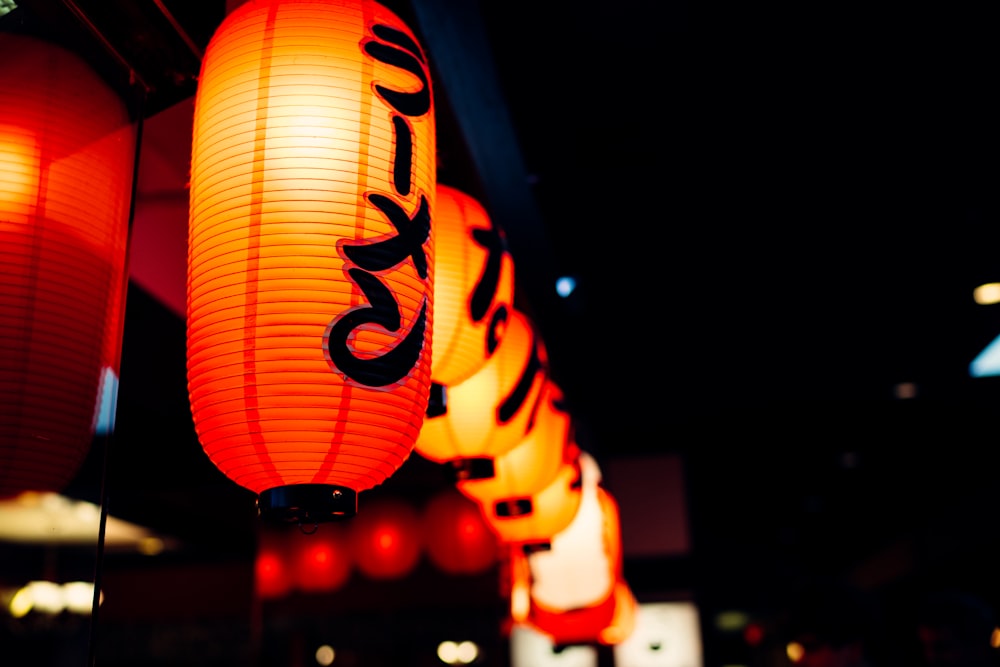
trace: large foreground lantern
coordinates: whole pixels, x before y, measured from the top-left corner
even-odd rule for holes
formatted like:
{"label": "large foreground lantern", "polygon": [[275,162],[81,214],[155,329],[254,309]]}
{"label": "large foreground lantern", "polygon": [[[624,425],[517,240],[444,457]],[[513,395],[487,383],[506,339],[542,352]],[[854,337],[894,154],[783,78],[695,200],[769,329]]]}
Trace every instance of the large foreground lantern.
{"label": "large foreground lantern", "polygon": [[429,460],[452,466],[458,479],[491,477],[493,473],[493,458],[515,447],[526,435],[536,411],[543,386],[548,375],[548,360],[544,345],[529,317],[520,310],[511,310],[508,325],[497,350],[481,368],[463,382],[451,387],[444,387],[443,410],[429,412],[415,446],[417,452]]}
{"label": "large foreground lantern", "polygon": [[192,413],[199,440],[213,463],[229,478],[257,494],[261,516],[291,522],[317,522],[356,514],[358,493],[381,483],[409,458],[429,402],[433,300],[433,239],[431,219],[436,194],[434,109],[428,63],[413,33],[397,16],[375,1],[249,0],[226,17],[206,48],[195,103],[189,223],[187,366]]}
{"label": "large foreground lantern", "polygon": [[5,33],[0,38],[0,207],[0,498],[29,490],[60,491],[73,479],[98,433],[111,427],[99,417],[102,396],[113,400],[120,360],[127,240],[135,149],[135,129],[120,98],[81,58],[64,48],[30,37]]}
{"label": "large foreground lantern", "polygon": [[437,190],[435,221],[435,321],[431,375],[434,382],[447,387],[461,383],[479,369],[496,352],[514,301],[514,264],[502,230],[495,225],[482,205],[471,196],[455,188],[439,183]]}

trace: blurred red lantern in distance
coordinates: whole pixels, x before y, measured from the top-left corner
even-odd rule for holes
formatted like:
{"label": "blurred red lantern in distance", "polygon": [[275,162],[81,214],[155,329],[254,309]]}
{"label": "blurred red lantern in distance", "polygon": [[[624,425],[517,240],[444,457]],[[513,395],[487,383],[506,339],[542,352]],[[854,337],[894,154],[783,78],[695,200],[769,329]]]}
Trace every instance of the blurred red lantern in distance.
{"label": "blurred red lantern in distance", "polygon": [[499,542],[491,528],[487,525],[478,504],[452,487],[448,487],[432,497],[423,509],[423,531],[425,552],[432,563],[439,569],[447,573],[457,575],[467,575],[485,572],[498,561]]}

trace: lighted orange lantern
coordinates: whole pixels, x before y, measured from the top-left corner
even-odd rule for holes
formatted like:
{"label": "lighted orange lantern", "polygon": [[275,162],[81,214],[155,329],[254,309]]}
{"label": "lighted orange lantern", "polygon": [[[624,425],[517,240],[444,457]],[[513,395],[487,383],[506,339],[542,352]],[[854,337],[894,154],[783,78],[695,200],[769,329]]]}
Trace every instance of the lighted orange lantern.
{"label": "lighted orange lantern", "polygon": [[445,388],[444,411],[427,415],[415,446],[416,451],[427,459],[452,466],[458,479],[489,477],[493,475],[493,459],[517,445],[526,435],[536,410],[542,387],[548,375],[548,361],[545,348],[530,319],[520,310],[511,310],[507,328],[496,352],[477,372],[459,384]]}
{"label": "lighted orange lantern", "polygon": [[494,225],[482,205],[473,198],[460,190],[438,183],[435,216],[435,305],[431,377],[434,382],[446,386],[453,386],[468,378],[490,358],[497,348],[514,302],[514,264],[502,230]]}
{"label": "lighted orange lantern", "polygon": [[487,523],[503,543],[517,543],[530,550],[544,550],[550,547],[552,537],[571,523],[580,505],[582,496],[582,484],[580,464],[580,448],[572,441],[564,449],[564,458],[552,481],[543,488],[524,498],[491,502],[477,501]]}
{"label": "lighted orange lantern", "polygon": [[[528,595],[527,615],[522,600],[519,612],[528,623],[548,635],[558,644],[593,643],[613,644],[625,640],[634,625],[635,600],[624,578],[618,505],[608,491],[601,486],[601,474],[598,464],[590,454],[581,451],[582,497],[576,514],[570,524],[551,538],[549,549],[524,553],[523,560],[527,563]],[[520,564],[520,587],[524,587],[524,565]]]}
{"label": "lighted orange lantern", "polygon": [[452,487],[447,487],[433,496],[423,508],[423,542],[425,551],[429,559],[438,569],[452,575],[470,575],[484,572],[497,563],[499,544],[495,534],[486,523],[478,504]]}
{"label": "lighted orange lantern", "polygon": [[102,395],[113,405],[119,371],[130,202],[136,143],[134,127],[123,102],[86,62],[66,49],[26,36],[5,33],[0,40],[0,215],[0,270],[3,274],[0,296],[0,497],[9,497],[28,490],[61,491],[73,479],[98,433],[111,431],[110,414],[100,414]]}
{"label": "lighted orange lantern", "polygon": [[552,481],[564,460],[565,453],[572,436],[572,420],[564,404],[562,391],[550,378],[544,383],[536,412],[527,434],[518,445],[493,459],[493,477],[459,480],[455,485],[460,492],[487,506],[500,502],[505,503],[529,502],[530,495],[542,489]]}
{"label": "lighted orange lantern", "polygon": [[580,452],[580,463],[582,478],[581,500],[571,523],[551,537],[549,549],[532,553],[528,558],[532,579],[532,600],[547,609],[562,610],[591,606],[611,596],[616,581],[622,573],[621,536],[618,505],[609,492],[600,485],[601,473],[596,460],[588,452]]}
{"label": "lighted orange lantern", "polygon": [[370,579],[390,580],[403,578],[415,568],[420,559],[423,549],[420,516],[416,508],[399,499],[391,497],[380,497],[369,502],[361,513],[351,521],[349,541],[353,560],[357,569]]}
{"label": "lighted orange lantern", "polygon": [[207,455],[228,478],[256,493],[261,516],[292,522],[316,522],[356,514],[358,493],[381,483],[410,456],[429,402],[433,300],[433,237],[431,219],[436,197],[434,109],[428,63],[412,31],[393,13],[373,0],[344,3],[285,0],[258,0],[239,5],[222,22],[206,48],[195,103],[190,202],[187,323],[187,360],[190,399],[196,432]]}

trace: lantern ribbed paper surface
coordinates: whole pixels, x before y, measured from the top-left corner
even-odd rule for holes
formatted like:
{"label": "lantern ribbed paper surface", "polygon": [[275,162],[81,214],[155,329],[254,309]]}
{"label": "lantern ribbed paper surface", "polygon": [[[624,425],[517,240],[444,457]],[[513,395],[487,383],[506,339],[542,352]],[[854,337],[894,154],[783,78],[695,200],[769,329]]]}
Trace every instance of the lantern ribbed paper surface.
{"label": "lantern ribbed paper surface", "polygon": [[460,492],[488,506],[492,503],[503,500],[513,501],[526,497],[543,488],[553,480],[563,460],[567,445],[571,438],[571,418],[563,404],[563,392],[551,379],[547,379],[543,387],[537,410],[528,433],[518,445],[493,459],[494,477],[456,481],[456,487]]}
{"label": "lantern ribbed paper surface", "polygon": [[485,460],[492,467],[491,459],[513,448],[525,437],[536,410],[542,388],[548,375],[548,361],[545,348],[530,319],[520,311],[512,309],[507,327],[496,352],[478,371],[458,385],[445,388],[445,409],[442,413],[427,415],[415,447],[419,454],[430,460],[455,466],[460,478],[481,476],[478,471],[470,473],[470,462]]}
{"label": "lantern ribbed paper surface", "polygon": [[503,543],[518,543],[530,548],[544,549],[549,548],[552,537],[571,523],[580,505],[582,498],[582,485],[580,459],[581,451],[576,443],[570,443],[564,450],[564,459],[551,482],[526,498],[485,502],[477,501],[488,524]]}
{"label": "lantern ribbed paper surface", "polygon": [[435,325],[433,337],[432,381],[447,386],[459,384],[477,371],[496,350],[514,300],[514,263],[501,230],[494,225],[484,208],[478,201],[461,191],[438,183],[435,219]]}
{"label": "lantern ribbed paper surface", "polygon": [[135,151],[135,131],[122,100],[81,58],[63,48],[24,36],[5,34],[0,39],[0,213],[0,498],[28,490],[61,491],[77,472],[94,440],[100,398],[111,388],[119,370],[129,212]]}
{"label": "lantern ribbed paper surface", "polygon": [[196,432],[211,461],[230,479],[258,494],[262,514],[285,520],[325,520],[356,513],[357,493],[379,484],[398,469],[412,452],[429,401],[433,299],[433,239],[431,219],[436,193],[434,108],[428,64],[411,30],[394,14],[376,2],[250,1],[236,8],[221,24],[206,49],[195,104],[189,227],[187,360],[190,397]]}

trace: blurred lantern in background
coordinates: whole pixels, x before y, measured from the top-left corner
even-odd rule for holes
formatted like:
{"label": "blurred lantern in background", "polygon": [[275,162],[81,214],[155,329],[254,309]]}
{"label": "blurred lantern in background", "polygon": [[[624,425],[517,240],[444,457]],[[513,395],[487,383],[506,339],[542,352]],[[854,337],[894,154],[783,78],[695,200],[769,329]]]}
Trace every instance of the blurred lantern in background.
{"label": "blurred lantern in background", "polygon": [[437,568],[449,574],[458,575],[470,575],[484,572],[497,563],[499,544],[495,535],[483,518],[481,510],[475,502],[451,487],[438,491],[423,508],[423,544],[428,557]]}
{"label": "blurred lantern in background", "polygon": [[112,427],[120,359],[129,218],[137,135],[121,99],[80,57],[61,47],[26,36],[5,34],[0,45],[0,236],[0,497],[10,497],[27,490],[62,491],[77,473],[99,430],[105,435]]}
{"label": "blurred lantern in background", "polygon": [[344,3],[262,0],[239,5],[221,24],[206,47],[195,101],[190,198],[187,363],[192,412],[199,441],[214,464],[230,479],[256,493],[262,517],[308,524],[356,514],[358,493],[381,483],[398,469],[411,453],[429,402],[433,300],[433,239],[431,219],[436,197],[435,128],[429,65],[412,31],[393,13],[373,0]]}
{"label": "blurred lantern in background", "polygon": [[280,598],[291,593],[293,578],[291,552],[287,532],[262,526],[257,532],[257,546],[255,556],[255,594],[261,599],[267,600]]}
{"label": "blurred lantern in background", "polygon": [[582,495],[578,510],[571,523],[552,537],[547,550],[513,552],[512,558],[517,563],[519,584],[523,590],[527,578],[528,602],[526,615],[523,600],[519,609],[522,620],[550,636],[556,644],[600,643],[615,644],[625,639],[634,626],[636,601],[624,578],[618,505],[602,486],[599,465],[589,453],[581,451]]}
{"label": "blurred lantern in background", "polygon": [[529,318],[521,311],[511,310],[508,326],[497,350],[478,371],[459,384],[444,388],[443,412],[428,414],[415,446],[416,451],[429,460],[450,465],[459,479],[491,477],[493,473],[493,458],[509,450],[522,441],[534,416],[543,384],[548,376],[548,361],[545,348]]}
{"label": "blurred lantern in background", "polygon": [[458,490],[486,507],[495,507],[497,503],[507,504],[530,503],[530,495],[541,490],[553,480],[561,465],[572,437],[571,418],[565,407],[561,389],[549,378],[543,385],[537,409],[529,426],[529,431],[519,444],[508,451],[493,458],[493,477],[460,480],[455,484]]}
{"label": "blurred lantern in background", "polygon": [[416,509],[400,499],[385,496],[375,498],[364,504],[363,509],[350,523],[349,541],[353,560],[358,570],[368,578],[382,580],[403,578],[415,568],[421,556],[423,548],[423,539],[421,532],[420,516]]}
{"label": "blurred lantern in background", "polygon": [[353,569],[348,524],[337,522],[327,522],[316,527],[314,531],[303,531],[296,528],[286,531],[291,557],[293,587],[305,593],[328,593],[340,589],[349,579]]}
{"label": "blurred lantern in background", "polygon": [[433,382],[447,387],[457,385],[477,371],[494,353],[505,328],[514,299],[514,265],[503,232],[494,225],[482,204],[460,190],[438,183],[435,216],[435,307],[431,375]]}
{"label": "blurred lantern in background", "polygon": [[526,497],[513,500],[487,501],[477,501],[486,521],[502,543],[516,543],[528,550],[545,550],[550,547],[552,537],[571,523],[580,505],[582,494],[580,460],[581,451],[575,442],[569,442],[563,449],[563,459],[551,482],[541,489]]}
{"label": "blurred lantern in background", "polygon": [[588,452],[580,452],[580,463],[582,478],[581,500],[571,523],[550,538],[550,549],[530,554],[528,558],[532,581],[531,594],[534,602],[546,608],[561,610],[590,606],[608,598],[623,567],[619,515],[617,503],[600,484],[602,476],[596,460]]}

